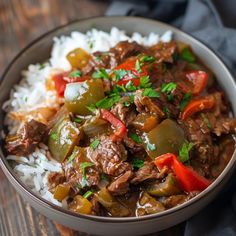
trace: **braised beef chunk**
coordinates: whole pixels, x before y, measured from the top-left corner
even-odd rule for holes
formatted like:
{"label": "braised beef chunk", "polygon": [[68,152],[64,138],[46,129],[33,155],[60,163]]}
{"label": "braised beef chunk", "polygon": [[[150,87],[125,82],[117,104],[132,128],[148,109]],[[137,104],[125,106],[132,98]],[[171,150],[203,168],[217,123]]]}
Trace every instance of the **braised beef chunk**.
{"label": "braised beef chunk", "polygon": [[139,169],[139,170],[135,172],[134,177],[131,181],[132,184],[138,184],[142,182],[147,180],[151,180],[158,179],[164,176],[164,172],[167,170],[165,168],[165,171],[159,172],[156,166],[153,162],[145,162],[144,166]]}
{"label": "braised beef chunk", "polygon": [[129,181],[133,174],[132,171],[129,170],[117,178],[108,186],[108,190],[112,193],[116,195],[122,195],[128,192],[129,188]]}
{"label": "braised beef chunk", "polygon": [[23,155],[27,155],[33,152],[35,149],[38,143],[39,143],[48,136],[47,135],[48,130],[46,125],[33,119],[29,121],[24,123],[22,127],[18,130],[17,134],[13,135],[8,135],[6,139],[6,149],[9,154],[11,154],[19,156]]}
{"label": "braised beef chunk", "polygon": [[117,175],[121,174],[121,170],[124,171],[130,169],[130,166],[124,162],[127,158],[127,152],[123,145],[121,143],[117,143],[112,141],[111,137],[105,136],[101,136],[100,140],[100,144],[98,146],[95,150],[92,147],[88,148],[88,157],[91,161],[91,162],[95,164],[97,168],[106,174],[114,176],[119,176]]}
{"label": "braised beef chunk", "polygon": [[48,176],[49,189],[52,189],[56,187],[56,186],[65,182],[66,178],[64,174],[65,173],[55,172],[51,172]]}

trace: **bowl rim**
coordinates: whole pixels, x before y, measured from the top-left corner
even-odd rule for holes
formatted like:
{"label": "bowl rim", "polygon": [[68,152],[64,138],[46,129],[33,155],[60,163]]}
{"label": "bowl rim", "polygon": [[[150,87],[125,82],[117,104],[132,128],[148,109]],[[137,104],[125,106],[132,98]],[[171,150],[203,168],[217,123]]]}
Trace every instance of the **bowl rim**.
{"label": "bowl rim", "polygon": [[[72,217],[78,218],[82,218],[88,220],[99,222],[114,223],[124,223],[144,221],[161,218],[177,212],[184,209],[193,204],[204,198],[211,192],[219,186],[223,181],[228,172],[235,168],[236,164],[236,148],[230,160],[227,165],[218,177],[213,182],[210,186],[196,196],[182,204],[158,213],[153,214],[139,217],[108,217],[88,215],[76,213],[63,208],[52,203],[46,200],[32,190],[24,183],[17,176],[13,170],[10,166],[2,151],[0,153],[0,165],[5,174],[11,182],[14,182],[14,186],[15,188],[19,187],[28,197],[33,199],[33,201],[40,205],[57,213],[63,214]],[[168,24],[156,20],[150,19],[144,17],[128,16],[96,16],[94,17],[89,17],[81,19],[74,20],[67,23],[54,28],[50,30],[33,40],[17,53],[15,57],[13,58],[5,69],[1,76],[0,85],[0,89],[2,86],[2,84],[8,72],[17,60],[19,58],[29,49],[34,45],[46,37],[52,35],[58,31],[76,24],[89,20],[116,19],[118,20],[122,18],[127,20],[134,19],[138,21],[142,21],[143,23],[148,24],[148,22],[156,24],[156,27],[164,28],[164,29],[173,31],[174,34],[181,34],[188,38],[195,44],[197,44],[204,48],[206,52],[211,54],[221,65],[222,68],[224,68],[228,75],[228,77],[234,85],[236,91],[236,84],[231,73],[229,69],[218,54],[212,49],[207,45],[200,40],[182,30]]]}

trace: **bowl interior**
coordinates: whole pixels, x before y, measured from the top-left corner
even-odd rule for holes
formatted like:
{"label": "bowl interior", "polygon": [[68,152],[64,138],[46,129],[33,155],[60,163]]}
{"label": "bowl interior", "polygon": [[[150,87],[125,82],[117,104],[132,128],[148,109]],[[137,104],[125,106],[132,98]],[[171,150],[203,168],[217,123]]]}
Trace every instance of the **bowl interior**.
{"label": "bowl interior", "polygon": [[[114,26],[126,31],[129,35],[136,31],[147,36],[151,31],[162,35],[165,31],[169,30],[173,31],[175,39],[186,42],[186,43],[191,45],[196,54],[203,62],[210,69],[215,73],[219,84],[226,94],[230,102],[234,114],[236,114],[236,87],[233,78],[227,68],[217,56],[208,48],[200,42],[189,35],[175,28],[160,22],[136,17],[98,17],[75,22],[59,28],[48,33],[32,43],[17,56],[8,67],[3,75],[0,86],[1,91],[0,96],[0,107],[2,107],[3,102],[8,99],[10,90],[20,79],[20,75],[22,70],[27,68],[29,64],[31,64],[43,62],[49,58],[53,40],[53,38],[62,35],[68,35],[73,31],[78,31],[85,32],[93,27],[101,30],[108,31]],[[206,194],[214,189],[222,180],[228,171],[232,170],[233,166],[236,161],[235,153],[225,169],[214,183],[208,188],[196,197],[181,205],[161,213],[142,217],[138,219],[134,217],[129,217],[124,219],[118,218],[103,218],[107,221],[135,221],[147,218],[160,217],[178,210],[187,206],[202,198]],[[54,206],[41,198],[39,198],[20,181],[19,181],[4,157],[3,149],[0,150],[1,158],[0,163],[8,177],[14,181],[15,185],[20,188],[32,197],[39,201],[47,207],[52,207],[57,210],[73,215],[78,216],[70,212]],[[3,123],[4,113],[0,111],[0,129],[3,130]],[[81,216],[90,219],[95,219],[100,220],[104,217],[86,216]],[[3,144],[1,139],[1,148]]]}

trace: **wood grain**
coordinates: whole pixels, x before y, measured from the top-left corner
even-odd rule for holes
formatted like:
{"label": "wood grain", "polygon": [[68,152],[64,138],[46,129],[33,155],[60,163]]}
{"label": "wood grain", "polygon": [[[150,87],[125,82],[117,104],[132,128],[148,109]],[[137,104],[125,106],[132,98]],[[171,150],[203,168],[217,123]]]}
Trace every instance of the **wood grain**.
{"label": "wood grain", "polygon": [[[25,46],[31,41],[47,31],[52,29],[57,26],[64,24],[72,20],[94,16],[103,15],[108,5],[107,1],[77,0],[0,0],[0,74],[2,74],[3,70],[14,56]],[[41,215],[32,208],[20,197],[8,181],[0,169],[0,236],[52,236],[56,235],[69,236],[84,236],[88,234],[75,231],[56,223]],[[165,236],[169,235],[173,236],[182,235],[184,224],[180,225],[153,235]]]}

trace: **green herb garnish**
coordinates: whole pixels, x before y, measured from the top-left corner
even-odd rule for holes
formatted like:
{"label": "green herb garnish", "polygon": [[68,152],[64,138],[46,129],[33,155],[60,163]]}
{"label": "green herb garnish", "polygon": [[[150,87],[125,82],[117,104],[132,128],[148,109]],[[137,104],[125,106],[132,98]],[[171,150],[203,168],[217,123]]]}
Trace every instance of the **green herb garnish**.
{"label": "green herb garnish", "polygon": [[212,130],[212,126],[209,120],[205,115],[206,114],[201,113],[201,116],[204,122],[210,130],[211,128]]}
{"label": "green herb garnish", "polygon": [[152,85],[150,81],[149,76],[142,76],[140,79],[140,87],[143,88],[150,88]]}
{"label": "green herb garnish", "polygon": [[185,162],[189,161],[190,157],[189,158],[189,153],[193,147],[193,143],[184,142],[180,150],[179,151],[179,157],[180,161],[184,163]]}
{"label": "green herb garnish", "polygon": [[155,89],[151,88],[145,88],[143,92],[142,91],[142,96],[146,96],[154,98],[160,97],[160,95]]}
{"label": "green herb garnish", "polygon": [[110,180],[109,179],[107,175],[103,173],[102,173],[100,177],[102,179],[100,180],[106,181]]}
{"label": "green herb garnish", "polygon": [[193,95],[189,92],[190,93],[186,93],[183,98],[182,101],[181,100],[179,107],[181,112],[182,111],[183,111],[186,106],[190,101],[192,96]]}
{"label": "green herb garnish", "polygon": [[148,151],[152,151],[156,150],[156,145],[148,142],[147,145],[147,149]]}
{"label": "green herb garnish", "polygon": [[129,107],[131,104],[131,102],[127,101],[126,101],[123,103],[125,107]]}
{"label": "green herb garnish", "polygon": [[39,65],[39,70],[41,70],[45,68],[46,67],[46,63],[43,63]]}
{"label": "green herb garnish", "polygon": [[75,158],[77,156],[78,152],[77,153],[76,151],[72,153],[69,157],[67,161],[68,164],[72,162]]}
{"label": "green herb garnish", "polygon": [[151,56],[144,56],[140,58],[140,61],[143,62],[147,62],[151,63],[157,60],[153,57]]}
{"label": "green herb garnish", "polygon": [[51,139],[55,141],[56,140],[58,135],[56,134],[58,133],[51,133],[50,136]]}
{"label": "green herb garnish", "polygon": [[169,117],[170,119],[171,114],[170,109],[169,111],[168,107],[164,106],[163,111],[168,119]]}
{"label": "green herb garnish", "polygon": [[98,62],[102,62],[102,57],[101,56],[97,56],[95,57]]}
{"label": "green herb garnish", "polygon": [[144,166],[144,161],[140,159],[136,158],[132,159],[132,162],[131,163],[134,168],[138,168],[138,169]]}
{"label": "green herb garnish", "polygon": [[78,117],[74,118],[74,121],[77,123],[81,123],[82,121],[82,119]]}
{"label": "green herb garnish", "polygon": [[129,136],[132,140],[139,144],[142,143],[142,139],[136,134],[135,133],[131,133]]}
{"label": "green herb garnish", "polygon": [[97,107],[96,108],[95,104],[92,104],[86,107],[86,108],[93,113],[96,111]]}
{"label": "green herb garnish", "polygon": [[135,86],[134,86],[133,82],[130,80],[125,86],[125,88],[129,91],[134,91],[138,88]]}
{"label": "green herb garnish", "polygon": [[139,60],[137,59],[135,63],[135,68],[137,71],[137,72],[141,73],[142,72],[141,68],[141,64]]}
{"label": "green herb garnish", "polygon": [[94,150],[97,148],[100,143],[100,140],[96,139],[90,144],[90,147]]}
{"label": "green herb garnish", "polygon": [[109,75],[108,74],[104,68],[101,68],[99,69],[92,74],[92,78],[97,79],[101,78],[104,79],[109,79]]}
{"label": "green herb garnish", "polygon": [[95,107],[99,108],[108,109],[108,110],[116,103],[120,100],[121,96],[117,94],[111,94],[111,95],[104,98],[99,101],[95,104]]}
{"label": "green herb garnish", "polygon": [[161,88],[161,92],[166,94],[167,96],[168,101],[172,101],[174,97],[173,94],[173,93],[177,86],[177,84],[173,82],[169,82],[171,83],[163,84],[162,84]]}
{"label": "green herb garnish", "polygon": [[90,197],[93,193],[92,191],[88,190],[83,196],[83,198],[87,198],[86,199]]}
{"label": "green herb garnish", "polygon": [[123,69],[118,69],[120,70],[115,70],[113,71],[114,75],[114,77],[113,77],[115,81],[118,81],[122,79],[123,78],[125,78],[123,77],[127,75],[127,71]]}
{"label": "green herb garnish", "polygon": [[194,55],[188,47],[185,48],[181,51],[180,56],[181,59],[186,61],[192,63],[196,61],[196,57]]}
{"label": "green herb garnish", "polygon": [[81,77],[82,74],[81,71],[78,70],[70,72],[69,77],[73,78],[77,78]]}
{"label": "green herb garnish", "polygon": [[80,167],[82,171],[82,177],[81,184],[82,188],[86,186],[89,186],[89,184],[86,177],[86,168],[91,167],[94,165],[93,163],[89,162],[85,162],[81,163]]}

